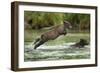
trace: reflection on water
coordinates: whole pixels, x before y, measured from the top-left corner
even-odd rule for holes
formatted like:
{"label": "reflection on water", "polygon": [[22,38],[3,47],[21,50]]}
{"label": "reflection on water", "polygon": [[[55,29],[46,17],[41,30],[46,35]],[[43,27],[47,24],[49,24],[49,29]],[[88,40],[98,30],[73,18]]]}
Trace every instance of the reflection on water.
{"label": "reflection on water", "polygon": [[51,45],[53,46],[42,45],[35,50],[33,49],[34,45],[25,45],[25,51],[23,52],[25,52],[24,56],[24,60],[27,61],[40,61],[55,60],[62,60],[67,59],[65,60],[74,59],[86,59],[90,58],[90,48],[89,47],[91,46],[88,45],[83,48],[75,48],[74,46],[74,48],[69,45],[75,44],[73,43],[64,43],[60,45]]}

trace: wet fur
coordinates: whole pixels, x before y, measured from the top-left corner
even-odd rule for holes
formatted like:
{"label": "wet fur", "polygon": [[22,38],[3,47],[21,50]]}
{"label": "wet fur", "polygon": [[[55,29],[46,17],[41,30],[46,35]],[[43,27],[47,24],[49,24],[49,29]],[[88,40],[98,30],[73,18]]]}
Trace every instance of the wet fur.
{"label": "wet fur", "polygon": [[88,40],[83,39],[79,39],[81,40],[73,45],[70,46],[72,47],[76,48],[75,47],[79,48],[83,48],[84,46],[90,44],[86,41]]}
{"label": "wet fur", "polygon": [[63,25],[59,25],[54,27],[50,30],[42,34],[40,38],[37,38],[35,42],[33,43],[35,44],[34,49],[35,49],[49,40],[53,40],[60,36],[61,35],[66,35],[67,33],[66,28],[70,28],[71,27],[68,27],[72,25],[70,23],[66,21],[66,23],[65,21]]}

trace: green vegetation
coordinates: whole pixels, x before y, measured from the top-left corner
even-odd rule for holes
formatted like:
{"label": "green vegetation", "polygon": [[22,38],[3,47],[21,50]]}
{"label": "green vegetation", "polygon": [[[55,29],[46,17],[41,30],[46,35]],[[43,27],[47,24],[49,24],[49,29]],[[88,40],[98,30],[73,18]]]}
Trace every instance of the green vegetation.
{"label": "green vegetation", "polygon": [[25,17],[24,21],[25,19],[25,29],[38,29],[38,30],[43,28],[46,27],[50,27],[56,25],[62,25],[63,23],[63,21],[69,21],[72,25],[73,26],[72,30],[80,32],[78,31],[87,31],[85,30],[89,31],[90,27],[90,15],[88,14],[81,14],[77,13],[79,14],[75,13],[61,13],[57,12],[59,13],[55,12],[39,12],[25,11],[24,15]]}
{"label": "green vegetation", "polygon": [[52,25],[62,24],[63,20],[63,15],[65,14],[61,13],[53,13],[45,12],[47,13],[43,12],[27,12],[26,10],[25,15],[25,21],[30,25],[32,29],[39,29],[45,27],[54,26]]}

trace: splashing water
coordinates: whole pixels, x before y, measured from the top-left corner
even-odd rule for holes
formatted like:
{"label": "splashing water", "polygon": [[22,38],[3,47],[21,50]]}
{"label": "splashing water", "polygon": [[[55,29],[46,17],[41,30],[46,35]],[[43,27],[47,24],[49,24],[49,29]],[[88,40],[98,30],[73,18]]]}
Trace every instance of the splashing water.
{"label": "splashing water", "polygon": [[74,42],[67,43],[63,43],[60,45],[46,45],[44,44],[40,46],[35,50],[33,49],[34,47],[33,41],[31,44],[27,45],[25,45],[25,51],[24,58],[25,56],[24,60],[27,61],[33,61],[48,60],[53,60],[68,59],[85,59],[90,58],[90,46],[88,45],[83,48],[74,48],[70,46],[76,43]]}
{"label": "splashing water", "polygon": [[[60,45],[42,45],[37,48],[38,49],[54,49],[52,50],[57,49],[64,49],[73,48],[70,46],[75,44],[75,42],[71,42],[69,43],[64,43]],[[28,51],[28,49],[32,50],[34,48],[33,41],[31,44],[27,45],[25,45],[25,48],[27,48]],[[88,48],[89,48],[89,44],[88,46],[84,46]],[[26,50],[27,49],[25,49],[25,50]]]}

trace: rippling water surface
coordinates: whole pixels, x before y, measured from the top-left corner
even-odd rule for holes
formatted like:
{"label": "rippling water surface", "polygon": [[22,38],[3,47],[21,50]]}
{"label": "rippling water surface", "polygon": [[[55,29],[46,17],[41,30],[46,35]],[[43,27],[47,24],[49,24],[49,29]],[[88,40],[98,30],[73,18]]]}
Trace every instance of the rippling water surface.
{"label": "rippling water surface", "polygon": [[83,48],[81,48],[75,47],[77,48],[69,46],[75,43],[73,42],[74,43],[70,42],[72,43],[64,43],[60,45],[49,45],[51,46],[47,45],[42,45],[35,50],[33,49],[34,45],[25,45],[24,58],[25,61],[40,61],[55,60],[62,60],[77,59],[89,59],[90,57],[90,47],[91,46],[87,45]]}

